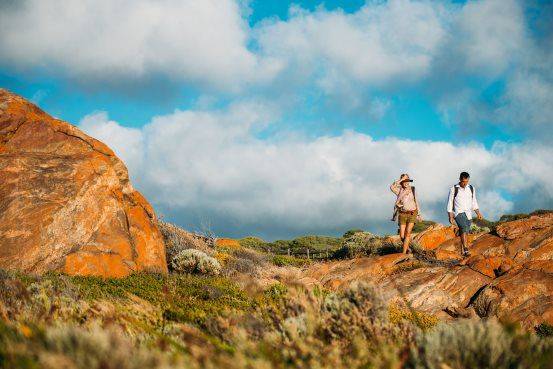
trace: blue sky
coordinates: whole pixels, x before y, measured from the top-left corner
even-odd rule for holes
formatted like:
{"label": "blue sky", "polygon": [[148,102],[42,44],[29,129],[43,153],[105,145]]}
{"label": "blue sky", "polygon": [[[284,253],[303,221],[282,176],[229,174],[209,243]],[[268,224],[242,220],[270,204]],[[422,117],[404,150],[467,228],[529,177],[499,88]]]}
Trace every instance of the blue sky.
{"label": "blue sky", "polygon": [[[67,6],[60,0],[0,2],[0,86],[25,96],[51,114],[80,126],[88,133],[108,143],[127,163],[133,182],[150,200],[160,215],[190,230],[210,225],[218,234],[235,237],[254,234],[271,239],[310,233],[338,234],[349,227],[362,227],[381,232],[393,232],[393,226],[386,219],[393,200],[387,187],[397,174],[407,171],[419,177],[425,217],[443,221],[443,197],[459,170],[470,170],[482,194],[485,214],[494,219],[503,213],[553,206],[552,192],[547,185],[553,172],[548,160],[553,98],[551,1],[482,0],[476,1],[334,1],[231,0],[192,2],[138,0],[96,1],[86,0]],[[531,165],[521,159],[538,157]]]}

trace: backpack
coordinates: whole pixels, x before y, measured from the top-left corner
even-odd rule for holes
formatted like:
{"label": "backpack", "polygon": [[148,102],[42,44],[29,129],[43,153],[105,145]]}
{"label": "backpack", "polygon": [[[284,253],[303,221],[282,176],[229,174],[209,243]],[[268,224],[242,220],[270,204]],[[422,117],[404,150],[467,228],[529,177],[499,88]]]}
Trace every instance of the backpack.
{"label": "backpack", "polygon": [[[458,193],[459,187],[460,186],[455,185],[454,188],[453,206],[453,212],[455,212],[455,199]],[[474,189],[472,185],[469,185],[469,187],[471,191],[472,198],[474,201]]]}

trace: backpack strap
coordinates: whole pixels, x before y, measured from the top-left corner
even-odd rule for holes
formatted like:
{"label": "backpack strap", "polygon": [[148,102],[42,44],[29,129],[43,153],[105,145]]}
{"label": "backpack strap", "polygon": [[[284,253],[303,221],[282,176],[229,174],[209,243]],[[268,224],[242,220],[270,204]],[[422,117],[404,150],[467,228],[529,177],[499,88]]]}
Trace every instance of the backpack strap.
{"label": "backpack strap", "polygon": [[[455,199],[457,195],[459,190],[459,186],[458,185],[454,185],[454,189],[453,206],[453,212],[455,212]],[[474,187],[471,185],[469,185],[469,187],[471,191],[472,198],[474,199]]]}
{"label": "backpack strap", "polygon": [[454,185],[454,194],[452,202],[453,200],[453,211],[455,214],[455,199],[458,193],[459,187],[456,185]]}
{"label": "backpack strap", "polygon": [[413,193],[414,201],[415,199],[416,210],[419,211],[418,204],[416,197],[415,187],[413,187],[415,186],[411,187]]}

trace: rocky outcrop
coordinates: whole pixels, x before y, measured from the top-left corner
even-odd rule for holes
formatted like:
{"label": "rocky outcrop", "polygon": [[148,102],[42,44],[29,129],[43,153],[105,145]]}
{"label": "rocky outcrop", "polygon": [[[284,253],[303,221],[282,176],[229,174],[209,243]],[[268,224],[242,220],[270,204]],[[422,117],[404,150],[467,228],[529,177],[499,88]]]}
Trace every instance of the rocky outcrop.
{"label": "rocky outcrop", "polygon": [[[469,248],[472,256],[464,260],[459,256],[460,245],[451,228],[439,225],[434,226],[415,236],[425,255],[412,257],[396,254],[324,263],[311,266],[306,272],[308,276],[316,279],[329,289],[343,288],[355,280],[366,280],[379,284],[390,301],[406,301],[414,308],[446,318],[478,315],[482,317],[497,316],[506,320],[519,321],[528,328],[543,322],[553,324],[553,212],[500,224],[495,234],[477,234],[470,237],[471,244]],[[427,253],[434,257],[428,260]]]}
{"label": "rocky outcrop", "polygon": [[0,268],[12,269],[36,273],[57,270],[72,274],[117,277],[144,270],[166,272],[165,253],[162,237],[157,227],[153,209],[141,194],[132,188],[125,165],[106,145],[88,136],[72,125],[52,117],[22,98],[5,90],[0,89]]}

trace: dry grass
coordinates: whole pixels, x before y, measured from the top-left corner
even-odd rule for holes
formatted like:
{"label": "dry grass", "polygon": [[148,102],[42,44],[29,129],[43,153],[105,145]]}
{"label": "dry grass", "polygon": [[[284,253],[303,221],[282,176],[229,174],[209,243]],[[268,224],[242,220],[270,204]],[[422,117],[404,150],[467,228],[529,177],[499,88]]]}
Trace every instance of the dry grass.
{"label": "dry grass", "polygon": [[281,279],[251,290],[240,287],[226,278],[175,274],[167,276],[142,274],[116,280],[85,277],[70,277],[54,274],[38,277],[0,272],[0,299],[3,315],[0,325],[0,368],[21,369],[37,368],[115,369],[151,368],[155,369],[192,368],[318,368],[322,369],[379,368],[548,368],[553,350],[553,339],[517,331],[499,324],[468,321],[459,326],[436,324],[431,316],[389,306],[383,301],[378,287],[360,283],[338,292],[294,287],[294,281],[302,277],[298,269],[272,266],[260,274]]}

